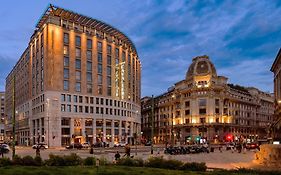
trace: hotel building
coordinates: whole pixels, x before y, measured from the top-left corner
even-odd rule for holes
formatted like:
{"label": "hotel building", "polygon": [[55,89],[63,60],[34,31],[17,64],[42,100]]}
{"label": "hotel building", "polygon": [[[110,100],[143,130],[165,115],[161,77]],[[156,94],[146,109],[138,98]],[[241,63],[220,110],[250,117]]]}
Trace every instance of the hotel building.
{"label": "hotel building", "polygon": [[275,139],[281,141],[281,48],[280,48],[278,53],[271,68],[271,70],[274,74],[274,87],[275,103],[275,107],[274,122],[272,126],[273,139]]}
{"label": "hotel building", "polygon": [[[143,137],[151,139],[151,128],[153,120],[154,133],[153,138],[155,143],[169,143],[178,142],[185,143],[189,141],[198,141],[201,137],[210,141],[236,140],[241,137],[253,140],[267,138],[269,130],[269,127],[273,120],[274,105],[273,104],[273,97],[269,94],[252,87],[248,88],[237,85],[229,84],[226,77],[217,75],[215,67],[208,56],[199,56],[194,58],[187,71],[185,79],[176,83],[163,94],[156,97],[146,97],[142,98],[142,125]],[[154,100],[154,115],[151,115],[152,107],[152,100]]]}
{"label": "hotel building", "polygon": [[4,141],[4,134],[5,118],[5,112],[4,114],[5,110],[5,92],[0,92],[0,111],[1,109],[0,114],[1,114],[0,123],[0,143],[3,143]]}
{"label": "hotel building", "polygon": [[141,122],[140,111],[140,101],[141,91],[140,87],[141,75],[141,64],[134,44],[124,33],[105,23],[61,8],[50,5],[39,21],[26,49],[6,79],[6,92],[7,136],[12,136],[13,89],[15,89],[16,116],[16,138],[19,145],[32,144],[39,142],[44,142],[51,146],[63,146],[75,142],[85,143],[107,142],[112,146],[114,142],[132,142],[140,133]]}

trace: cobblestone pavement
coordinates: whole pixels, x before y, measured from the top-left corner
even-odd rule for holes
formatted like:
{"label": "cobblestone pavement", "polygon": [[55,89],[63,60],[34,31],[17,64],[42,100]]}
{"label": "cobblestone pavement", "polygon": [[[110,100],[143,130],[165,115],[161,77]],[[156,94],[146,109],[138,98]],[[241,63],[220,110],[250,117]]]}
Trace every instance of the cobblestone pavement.
{"label": "cobblestone pavement", "polygon": [[[156,156],[162,156],[167,159],[176,159],[185,162],[205,162],[209,168],[217,168],[232,169],[242,167],[248,168],[254,166],[253,162],[254,158],[255,151],[245,151],[241,153],[228,151],[224,150],[221,152],[215,149],[215,152],[207,153],[192,154],[178,155],[168,155],[164,154],[163,148],[154,148],[154,154],[152,155],[150,151],[150,147],[141,146],[136,149],[133,145],[131,148],[131,154],[132,156],[141,158],[145,160],[151,156]],[[72,153],[77,153],[80,157],[84,158],[92,156],[99,157],[103,157],[110,161],[114,161],[114,155],[116,151],[119,151],[122,157],[124,154],[124,148],[94,148],[94,154],[90,154],[88,149],[77,150],[77,149],[72,150],[68,150],[64,148],[50,148],[52,149],[41,150],[40,154],[43,159],[48,159],[49,154],[64,155],[68,155]],[[35,150],[30,147],[16,147],[16,154],[21,155],[19,156],[24,156],[28,155],[35,156]],[[11,152],[4,156],[12,157]],[[159,154],[157,153],[159,149]]]}

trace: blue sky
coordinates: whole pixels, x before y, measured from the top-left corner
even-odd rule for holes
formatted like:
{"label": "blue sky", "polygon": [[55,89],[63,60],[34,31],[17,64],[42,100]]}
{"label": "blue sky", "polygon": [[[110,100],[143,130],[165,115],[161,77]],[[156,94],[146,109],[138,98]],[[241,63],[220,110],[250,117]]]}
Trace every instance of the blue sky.
{"label": "blue sky", "polygon": [[218,74],[228,77],[230,83],[257,87],[262,90],[273,92],[273,76],[269,69],[281,45],[281,0],[266,0],[262,1],[252,0],[215,1],[195,0],[186,1],[182,0],[128,0],[124,1],[118,0],[105,0],[101,1],[93,0],[59,0],[55,1],[39,0],[30,0],[24,1],[10,0],[1,3],[0,10],[0,91],[5,91],[5,78],[27,46],[28,42],[37,22],[49,3],[101,20],[117,28],[126,34],[136,45],[142,65],[142,96],[158,95],[164,92],[175,83],[185,78],[185,75],[193,57],[201,55],[209,55],[217,70]]}

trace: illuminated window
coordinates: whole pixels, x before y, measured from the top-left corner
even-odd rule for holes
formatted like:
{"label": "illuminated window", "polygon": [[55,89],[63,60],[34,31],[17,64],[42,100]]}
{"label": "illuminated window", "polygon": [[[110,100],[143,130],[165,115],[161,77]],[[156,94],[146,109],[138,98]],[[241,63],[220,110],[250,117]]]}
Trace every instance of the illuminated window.
{"label": "illuminated window", "polygon": [[64,54],[65,55],[69,55],[69,47],[68,46],[64,46],[64,49],[63,47],[64,50],[63,49]]}
{"label": "illuminated window", "polygon": [[102,86],[100,84],[98,87],[98,94],[101,95],[102,95]]}

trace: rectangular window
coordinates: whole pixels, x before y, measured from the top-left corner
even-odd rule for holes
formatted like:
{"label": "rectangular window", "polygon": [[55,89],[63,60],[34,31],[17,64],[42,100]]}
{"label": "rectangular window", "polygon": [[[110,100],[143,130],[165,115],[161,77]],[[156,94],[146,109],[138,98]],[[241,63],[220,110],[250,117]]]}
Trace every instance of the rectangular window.
{"label": "rectangular window", "polygon": [[80,82],[76,82],[75,88],[77,92],[81,92],[81,83]]}
{"label": "rectangular window", "polygon": [[102,85],[99,85],[98,88],[98,94],[101,95],[102,95]]}
{"label": "rectangular window", "polygon": [[79,96],[79,103],[83,103],[83,96]]}
{"label": "rectangular window", "polygon": [[221,113],[219,111],[219,108],[215,108],[215,113],[217,114]]}
{"label": "rectangular window", "polygon": [[190,107],[190,101],[186,101],[185,103],[185,107]]}
{"label": "rectangular window", "polygon": [[99,104],[99,98],[96,98],[96,104]]}
{"label": "rectangular window", "polygon": [[87,84],[87,93],[92,93],[92,84]]}
{"label": "rectangular window", "polygon": [[86,55],[87,53],[87,60],[92,60],[92,51],[88,50],[87,51]]}
{"label": "rectangular window", "polygon": [[67,102],[71,102],[71,95],[67,95]]}
{"label": "rectangular window", "polygon": [[112,92],[111,91],[111,87],[107,87],[107,95],[110,96],[111,96]]}
{"label": "rectangular window", "polygon": [[126,57],[125,59],[126,55],[125,57],[125,52],[123,50],[122,55],[122,62],[125,62]]}
{"label": "rectangular window", "polygon": [[94,113],[94,109],[91,105],[90,109],[90,113]]}
{"label": "rectangular window", "polygon": [[92,73],[87,72],[87,82],[92,82]]}
{"label": "rectangular window", "polygon": [[93,104],[94,98],[92,97],[90,97],[90,104]]}
{"label": "rectangular window", "polygon": [[81,37],[80,36],[76,36],[75,39],[75,44],[77,47],[81,47]]}
{"label": "rectangular window", "polygon": [[207,103],[207,100],[205,99],[199,99],[199,107],[205,107]]}
{"label": "rectangular window", "polygon": [[87,39],[87,49],[92,49],[92,40],[91,39]]}
{"label": "rectangular window", "polygon": [[102,63],[102,53],[98,53],[98,62],[101,63]]}
{"label": "rectangular window", "polygon": [[75,49],[76,53],[76,58],[81,58],[81,49],[77,48]]}
{"label": "rectangular window", "polygon": [[81,81],[81,72],[80,71],[76,71],[76,79],[77,81]]}
{"label": "rectangular window", "polygon": [[65,104],[61,104],[61,111],[64,112],[65,112]]}
{"label": "rectangular window", "polygon": [[74,100],[73,100],[76,104],[78,101],[77,95],[72,96],[74,97]]}
{"label": "rectangular window", "polygon": [[64,44],[69,44],[69,34],[68,33],[64,33]]}
{"label": "rectangular window", "polygon": [[69,69],[65,68],[64,69],[64,79],[69,79]]}
{"label": "rectangular window", "polygon": [[107,66],[107,76],[111,76],[111,66]]}
{"label": "rectangular window", "polygon": [[76,112],[77,114],[78,110],[78,106],[76,105],[74,105],[74,112]]}
{"label": "rectangular window", "polygon": [[69,47],[68,46],[64,46],[63,51],[64,55],[69,55]]}
{"label": "rectangular window", "polygon": [[98,64],[98,74],[102,74],[102,64]]}
{"label": "rectangular window", "polygon": [[98,75],[98,83],[99,85],[102,84],[102,75]]}
{"label": "rectangular window", "polygon": [[205,115],[206,113],[206,108],[200,108],[199,111],[200,116],[201,115]]}
{"label": "rectangular window", "polygon": [[79,106],[79,112],[82,113],[83,113],[83,106]]}
{"label": "rectangular window", "polygon": [[64,80],[64,90],[69,90],[69,81],[68,80]]}
{"label": "rectangular window", "polygon": [[98,52],[102,52],[102,43],[100,42],[97,43],[97,48]]}
{"label": "rectangular window", "polygon": [[91,72],[92,70],[92,62],[87,61],[87,71]]}
{"label": "rectangular window", "polygon": [[75,68],[77,69],[81,69],[81,60],[77,59],[75,61]]}
{"label": "rectangular window", "polygon": [[107,45],[107,54],[110,55],[111,55],[111,49],[112,49],[111,45]]}
{"label": "rectangular window", "polygon": [[190,110],[185,110],[185,115],[190,115]]}
{"label": "rectangular window", "polygon": [[107,86],[111,86],[111,77],[107,77]]}
{"label": "rectangular window", "polygon": [[61,102],[65,102],[66,98],[65,99],[65,94],[61,94]]}
{"label": "rectangular window", "polygon": [[67,105],[67,112],[71,112],[71,105]]}
{"label": "rectangular window", "polygon": [[69,57],[64,57],[64,67],[69,67]]}
{"label": "rectangular window", "polygon": [[219,99],[215,99],[215,105],[218,106],[219,106]]}
{"label": "rectangular window", "polygon": [[109,54],[107,57],[107,65],[109,65],[110,66],[112,61],[111,60],[111,56]]}
{"label": "rectangular window", "polygon": [[[115,50],[115,58],[119,58],[119,49],[117,47]],[[116,64],[117,64],[117,63],[116,62]]]}

